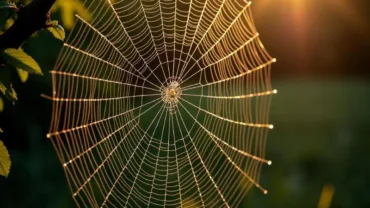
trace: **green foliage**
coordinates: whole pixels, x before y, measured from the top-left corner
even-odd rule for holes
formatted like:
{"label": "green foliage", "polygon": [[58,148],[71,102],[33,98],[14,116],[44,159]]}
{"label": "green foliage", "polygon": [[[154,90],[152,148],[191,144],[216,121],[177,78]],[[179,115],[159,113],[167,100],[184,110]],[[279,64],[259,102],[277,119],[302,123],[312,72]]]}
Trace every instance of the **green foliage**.
{"label": "green foliage", "polygon": [[[20,49],[0,49],[0,90],[4,96],[14,103],[18,99],[17,94],[13,87],[12,87],[10,74],[12,70],[17,70],[20,78],[22,82],[26,82],[28,78],[28,72],[36,74],[42,74],[41,70],[36,61]],[[6,30],[11,27],[17,17],[17,13],[19,10],[16,3],[22,3],[17,0],[12,2],[0,0],[0,34]],[[1,106],[1,112],[3,109],[4,105]],[[1,99],[2,105],[4,101]]]}
{"label": "green foliage", "polygon": [[17,68],[18,75],[22,83],[26,83],[29,77],[29,72],[26,71],[22,69],[19,69]]}
{"label": "green foliage", "polygon": [[0,175],[7,177],[9,175],[11,164],[10,157],[8,151],[2,141],[0,141]]}
{"label": "green foliage", "polygon": [[[11,77],[10,75],[12,71],[16,70],[20,80],[24,83],[28,80],[29,74],[43,75],[42,71],[38,63],[30,56],[21,49],[7,48],[0,48],[0,92],[13,103],[18,100],[16,91],[14,89],[11,83]],[[12,26],[17,17],[19,10],[18,5],[22,3],[27,3],[27,0],[24,1],[14,0],[17,4],[2,0],[0,0],[0,35]],[[6,148],[0,140],[0,175],[7,177],[9,173],[11,165],[10,157]],[[57,21],[50,21],[48,25],[48,30],[58,39],[63,41],[65,38],[65,33],[63,27],[59,25]],[[4,103],[2,98],[0,96],[0,112],[4,111]],[[0,133],[2,133],[2,129],[0,127]]]}
{"label": "green foliage", "polygon": [[[9,48],[0,48],[0,93],[14,104],[18,99],[17,94],[13,87],[11,74],[16,71],[22,83],[28,82],[29,74],[43,75],[42,71],[38,63],[29,55],[20,48],[19,49]],[[11,1],[0,0],[0,35],[12,26],[18,17],[19,8],[21,4],[25,5],[31,1],[27,0],[15,0]],[[54,11],[57,9],[61,11],[62,20],[68,28],[72,28],[74,20],[74,12],[78,12],[83,17],[87,20],[91,20],[91,16],[80,1],[74,0],[69,0],[65,1],[57,1],[54,7]],[[0,175],[7,177],[9,173],[11,165],[9,154],[4,144],[0,140]],[[58,40],[64,41],[66,34],[64,28],[56,21],[50,21],[45,24],[47,29]],[[0,112],[4,111],[4,100],[0,96]],[[2,133],[2,129],[0,127],[0,133]]]}
{"label": "green foliage", "polygon": [[54,37],[62,41],[64,41],[65,37],[65,32],[64,28],[60,25],[59,26],[58,21],[51,21],[49,24],[48,30],[54,35]]}
{"label": "green foliage", "polygon": [[13,20],[12,17],[14,14],[14,10],[17,10],[17,8],[13,3],[5,2],[4,2],[0,0],[0,32],[1,34],[2,30],[8,28],[9,24],[10,23],[14,21],[10,21],[8,20]]}
{"label": "green foliage", "polygon": [[[7,150],[2,141],[0,141],[0,175],[7,176],[8,176],[10,169],[11,163],[8,151]],[[0,98],[0,112],[1,110],[2,101]],[[0,133],[3,133],[3,131],[0,127]]]}
{"label": "green foliage", "polygon": [[[4,104],[2,98],[0,98],[0,112],[2,112],[4,108]],[[2,132],[1,127],[0,129],[1,131],[0,132]]]}
{"label": "green foliage", "polygon": [[22,50],[18,49],[14,49],[10,48],[11,49],[6,49],[0,52],[3,58],[10,64],[18,69],[21,69],[28,72],[32,74],[42,75],[43,74],[40,67],[36,61]]}
{"label": "green foliage", "polygon": [[7,98],[11,101],[14,102],[18,100],[17,95],[15,91],[12,86],[7,86],[1,82],[0,83],[0,90],[5,96]]}
{"label": "green foliage", "polygon": [[[1,88],[1,92],[9,99],[13,102],[17,100],[16,91],[12,88],[11,81],[11,77],[9,76],[3,77],[3,71],[7,68],[11,68],[11,70],[16,70],[20,79],[23,83],[27,82],[30,74],[43,75],[42,71],[38,63],[30,56],[21,49],[13,49],[10,48],[6,49],[2,49],[0,52],[0,73],[2,74],[0,77]],[[22,4],[26,4],[31,1],[25,0],[13,0],[12,2],[0,0],[0,34],[9,28],[13,24],[17,17],[17,13],[19,10],[18,6]],[[57,23],[59,21],[50,21],[46,24],[47,30],[51,32],[55,38],[64,41],[66,35],[63,27]],[[78,11],[82,11],[81,5],[77,3],[76,4],[71,1],[69,5]],[[66,8],[69,6],[61,6],[60,7]],[[75,8],[73,7],[78,6]]]}

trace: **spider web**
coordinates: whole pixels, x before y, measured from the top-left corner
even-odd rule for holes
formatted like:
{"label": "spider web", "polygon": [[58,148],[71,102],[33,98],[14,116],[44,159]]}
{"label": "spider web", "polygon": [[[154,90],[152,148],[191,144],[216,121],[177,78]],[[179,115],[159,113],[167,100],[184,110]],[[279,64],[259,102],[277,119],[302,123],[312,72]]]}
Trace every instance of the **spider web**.
{"label": "spider web", "polygon": [[53,113],[50,130],[48,134],[63,165],[74,199],[79,207],[236,207],[251,187],[256,187],[263,192],[268,193],[258,182],[263,164],[271,165],[271,161],[265,159],[265,149],[268,130],[274,127],[267,122],[272,95],[278,92],[271,87],[271,64],[276,61],[266,51],[260,40],[253,21],[249,2],[238,0],[132,0],[128,1],[86,0],[84,5],[93,15],[92,21],[88,22],[79,16],[71,33],[63,48],[55,68],[51,71],[53,82]]}

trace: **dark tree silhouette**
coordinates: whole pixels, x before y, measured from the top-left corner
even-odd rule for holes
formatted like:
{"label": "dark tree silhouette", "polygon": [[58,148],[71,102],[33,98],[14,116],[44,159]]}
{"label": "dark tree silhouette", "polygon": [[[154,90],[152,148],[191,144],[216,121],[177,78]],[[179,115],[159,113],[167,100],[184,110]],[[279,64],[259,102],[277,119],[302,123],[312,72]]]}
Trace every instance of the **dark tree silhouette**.
{"label": "dark tree silhouette", "polygon": [[51,7],[52,7],[56,0],[34,0],[26,6],[19,8],[18,12],[18,17],[14,24],[6,31],[0,36],[0,49],[9,48],[19,48],[31,35],[39,30],[44,29],[48,27],[48,21],[50,21],[50,15],[49,11]]}

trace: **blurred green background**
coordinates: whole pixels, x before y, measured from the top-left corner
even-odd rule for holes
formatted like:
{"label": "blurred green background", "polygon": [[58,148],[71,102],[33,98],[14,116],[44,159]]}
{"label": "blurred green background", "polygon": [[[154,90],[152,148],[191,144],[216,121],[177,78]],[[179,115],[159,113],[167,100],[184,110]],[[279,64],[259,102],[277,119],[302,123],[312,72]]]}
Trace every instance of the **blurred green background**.
{"label": "blurred green background", "polygon": [[[334,186],[334,194],[331,207],[345,208],[360,207],[370,207],[370,83],[370,1],[366,0],[347,1],[343,0],[254,0],[252,4],[256,26],[267,49],[278,61],[273,67],[273,86],[280,91],[273,99],[271,114],[271,122],[276,127],[269,134],[267,145],[267,157],[273,160],[273,165],[264,167],[261,178],[261,184],[269,190],[269,195],[263,195],[256,187],[250,191],[240,207],[318,207],[319,201],[325,186]],[[51,94],[51,76],[46,72],[52,70],[62,44],[46,31],[41,31],[26,42],[23,48],[37,60],[45,73],[44,77],[32,76],[27,83],[23,84],[14,76],[13,87],[17,90],[19,101],[14,105],[5,100],[5,111],[0,114],[0,125],[4,131],[0,136],[9,149],[13,165],[8,179],[0,177],[0,207],[11,208],[35,207],[44,208],[75,207],[64,174],[50,141],[45,136],[48,131],[51,114],[51,101],[41,98],[40,94]],[[51,17],[58,20],[69,30],[73,23],[74,13],[89,16],[78,0],[58,0]]]}

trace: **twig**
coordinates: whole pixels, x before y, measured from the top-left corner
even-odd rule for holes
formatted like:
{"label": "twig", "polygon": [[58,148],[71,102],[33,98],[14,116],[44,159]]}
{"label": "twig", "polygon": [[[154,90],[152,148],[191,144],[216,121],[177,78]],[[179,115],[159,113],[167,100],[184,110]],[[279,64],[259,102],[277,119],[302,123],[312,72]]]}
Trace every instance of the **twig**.
{"label": "twig", "polygon": [[6,31],[0,36],[0,49],[9,48],[18,48],[34,33],[38,31],[47,27],[47,23],[50,19],[50,15],[49,11],[55,2],[57,0],[34,0],[26,6],[19,9],[18,12],[18,17],[14,24]]}

